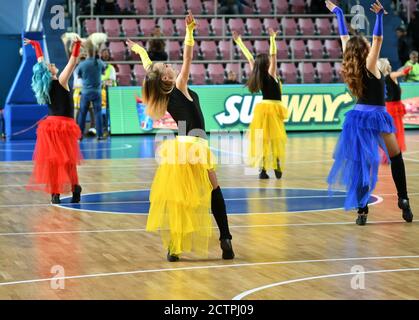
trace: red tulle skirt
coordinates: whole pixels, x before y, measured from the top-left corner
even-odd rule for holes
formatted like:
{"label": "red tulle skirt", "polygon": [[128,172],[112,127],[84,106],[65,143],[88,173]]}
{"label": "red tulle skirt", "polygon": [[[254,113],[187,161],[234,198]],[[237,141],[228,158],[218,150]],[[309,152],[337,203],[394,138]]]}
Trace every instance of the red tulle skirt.
{"label": "red tulle skirt", "polygon": [[396,137],[400,148],[403,153],[406,150],[405,137],[405,131],[404,129],[403,118],[406,113],[406,109],[404,105],[401,101],[396,101],[398,102],[386,102],[386,107],[388,112],[392,117],[393,118],[396,129]]}
{"label": "red tulle skirt", "polygon": [[60,116],[49,116],[45,119],[40,121],[37,130],[37,137],[35,149],[33,157],[34,165],[33,171],[27,189],[32,190],[44,191],[50,194],[60,194],[72,191],[74,186],[78,184],[77,166],[80,162],[82,158],[78,141],[81,136],[81,132],[74,119]]}

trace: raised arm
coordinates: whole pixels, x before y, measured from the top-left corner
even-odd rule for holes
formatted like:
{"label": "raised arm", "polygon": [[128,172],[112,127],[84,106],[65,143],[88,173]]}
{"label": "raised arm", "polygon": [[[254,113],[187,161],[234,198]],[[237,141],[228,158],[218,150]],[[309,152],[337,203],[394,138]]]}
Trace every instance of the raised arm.
{"label": "raised arm", "polygon": [[26,45],[30,45],[34,48],[36,55],[38,63],[44,61],[44,58],[41,46],[39,42],[34,40],[29,40],[31,39],[24,38],[23,40],[25,47]]}
{"label": "raised arm", "polygon": [[81,43],[81,39],[77,36],[73,41],[73,48],[71,56],[66,66],[62,72],[61,73],[58,80],[61,85],[69,91],[69,87],[68,82],[72,75],[74,70],[77,65],[77,61],[80,54]]}
{"label": "raised arm", "polygon": [[338,27],[341,41],[342,45],[343,52],[345,52],[347,42],[349,41],[350,37],[348,32],[344,15],[342,9],[335,5],[332,1],[328,0],[326,0],[326,5],[329,10],[335,14],[338,21]]}
{"label": "raised arm", "polygon": [[139,55],[141,59],[144,68],[147,73],[150,69],[152,65],[152,61],[150,59],[146,50],[138,44],[129,39],[127,39],[126,43],[129,49],[133,52]]}
{"label": "raised arm", "polygon": [[277,32],[276,32],[271,28],[269,28],[270,40],[270,53],[269,51],[270,61],[269,69],[268,71],[271,76],[276,79],[277,77],[277,53],[276,36]]}
{"label": "raised arm", "polygon": [[254,58],[243,42],[240,35],[235,31],[233,31],[233,39],[234,41],[238,46],[241,50],[248,61],[250,66],[250,69],[253,70],[254,62]]}
{"label": "raised arm", "polygon": [[391,72],[390,75],[391,78],[394,82],[397,78],[406,76],[412,71],[413,67],[411,66],[407,67],[405,67],[400,70],[395,72]]}
{"label": "raised arm", "polygon": [[371,9],[376,15],[376,21],[373,33],[373,40],[370,52],[367,58],[366,66],[369,71],[375,74],[376,72],[378,75],[377,68],[378,70],[377,63],[379,58],[382,45],[383,41],[383,15],[387,13],[384,9],[380,2],[377,0],[373,5],[372,3]]}
{"label": "raised arm", "polygon": [[188,14],[185,20],[186,28],[186,32],[184,44],[183,59],[183,63],[179,74],[176,80],[176,87],[183,92],[186,92],[189,78],[190,70],[191,65],[193,57],[193,48],[195,43],[193,35],[193,32],[196,26],[196,23],[192,14],[190,10],[188,10]]}

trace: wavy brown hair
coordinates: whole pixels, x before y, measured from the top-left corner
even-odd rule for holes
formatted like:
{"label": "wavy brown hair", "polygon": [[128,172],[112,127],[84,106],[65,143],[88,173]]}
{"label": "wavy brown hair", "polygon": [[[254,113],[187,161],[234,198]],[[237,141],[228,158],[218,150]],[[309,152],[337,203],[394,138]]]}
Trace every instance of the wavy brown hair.
{"label": "wavy brown hair", "polygon": [[158,68],[154,68],[154,65],[152,65],[147,73],[143,82],[143,86],[142,91],[143,99],[146,106],[146,114],[155,120],[161,119],[165,114],[167,110],[170,92],[174,89],[175,82],[171,81],[163,81],[162,78],[163,75]]}
{"label": "wavy brown hair", "polygon": [[363,96],[365,88],[363,80],[366,72],[366,60],[368,56],[370,49],[367,41],[365,37],[359,36],[354,36],[347,42],[343,58],[341,73],[344,80],[347,84],[350,90],[355,97],[359,98]]}
{"label": "wavy brown hair", "polygon": [[270,64],[269,57],[267,54],[261,54],[257,55],[255,60],[253,69],[251,74],[247,82],[247,85],[251,93],[255,93],[259,92],[262,88],[263,83],[263,79],[268,75],[269,65]]}

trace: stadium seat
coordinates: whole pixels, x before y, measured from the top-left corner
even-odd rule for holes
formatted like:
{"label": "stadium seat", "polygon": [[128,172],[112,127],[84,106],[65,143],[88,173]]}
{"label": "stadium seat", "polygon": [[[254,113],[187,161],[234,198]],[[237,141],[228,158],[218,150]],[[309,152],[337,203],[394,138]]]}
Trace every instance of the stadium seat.
{"label": "stadium seat", "polygon": [[153,1],[154,6],[153,9],[153,14],[155,11],[155,14],[160,15],[164,15],[168,14],[168,9],[167,4],[165,0],[160,0],[158,1]]}
{"label": "stadium seat", "polygon": [[316,40],[310,39],[307,42],[307,47],[310,54],[310,58],[313,59],[322,59],[323,57],[323,46],[320,40]]}
{"label": "stadium seat", "polygon": [[202,85],[206,83],[206,72],[205,68],[203,64],[192,64],[191,67],[191,79],[193,84],[198,85]]}
{"label": "stadium seat", "polygon": [[223,21],[222,19],[214,18],[211,21],[210,26],[211,24],[211,33],[216,36],[222,36],[223,34]]}
{"label": "stadium seat", "polygon": [[298,69],[300,73],[302,80],[303,83],[315,83],[316,81],[315,70],[312,63],[310,62],[300,62],[298,66]]}
{"label": "stadium seat", "polygon": [[305,13],[305,0],[290,0],[289,2],[291,9],[291,13],[296,14],[300,14]]}
{"label": "stadium seat", "polygon": [[198,25],[197,26],[196,31],[195,31],[198,36],[209,36],[210,32],[210,27],[207,19],[198,19],[197,22]]}
{"label": "stadium seat", "polygon": [[204,12],[207,14],[212,15],[216,13],[216,9],[215,4],[213,0],[204,0],[203,4],[204,8]]}
{"label": "stadium seat", "polygon": [[317,28],[318,33],[321,35],[329,35],[331,34],[332,26],[329,19],[327,18],[316,18],[315,20],[315,24]]}
{"label": "stadium seat", "polygon": [[171,36],[175,34],[175,31],[173,21],[170,19],[160,19],[159,22],[163,35],[167,36]]}
{"label": "stadium seat", "polygon": [[135,37],[139,34],[137,21],[134,19],[123,19],[122,22],[122,29],[126,37]]}
{"label": "stadium seat", "polygon": [[[181,15],[185,14],[185,2],[182,0],[170,0],[169,3],[170,13],[174,15]],[[159,1],[163,1],[161,0],[156,0]]]}
{"label": "stadium seat", "polygon": [[334,64],[335,80],[338,81],[344,82],[343,81],[343,79],[341,73],[342,63],[339,62],[335,62]]}
{"label": "stadium seat", "polygon": [[285,35],[297,35],[298,27],[297,29],[297,24],[293,18],[285,18],[281,20],[282,33]]}
{"label": "stadium seat", "polygon": [[283,0],[274,0],[273,4],[274,6],[274,12],[277,14],[287,14],[288,12],[288,2]]}
{"label": "stadium seat", "polygon": [[84,24],[86,32],[89,35],[96,32],[101,32],[102,30],[101,22],[99,20],[95,19],[88,19],[90,20],[85,20]]}
{"label": "stadium seat", "polygon": [[298,81],[297,69],[294,64],[295,63],[282,63],[280,69],[282,80],[286,83],[297,83]]}
{"label": "stadium seat", "polygon": [[141,34],[145,36],[151,36],[154,30],[156,24],[155,23],[154,19],[140,19],[140,24]]}
{"label": "stadium seat", "polygon": [[179,42],[175,40],[173,40],[168,42],[167,53],[168,51],[169,60],[180,60],[181,58],[181,48]]}
{"label": "stadium seat", "polygon": [[134,68],[133,72],[137,83],[137,85],[141,86],[146,74],[146,72],[142,64],[136,64],[135,66],[134,64]]}
{"label": "stadium seat", "polygon": [[118,71],[117,72],[117,79],[118,85],[125,86],[130,86],[131,84],[131,69],[129,65],[127,64],[118,64],[116,67]]}
{"label": "stadium seat", "polygon": [[119,37],[120,35],[120,28],[119,21],[116,19],[105,19],[103,25],[105,34],[106,32],[109,37]]}
{"label": "stadium seat", "polygon": [[232,41],[230,40],[223,40],[219,42],[218,47],[222,57],[222,59],[229,60],[229,59],[233,59],[233,54],[234,56]]}
{"label": "stadium seat", "polygon": [[289,48],[285,40],[282,40],[278,41],[277,39],[277,58],[280,59],[288,59],[289,57]]}
{"label": "stadium seat", "polygon": [[217,46],[215,42],[216,41],[202,41],[200,47],[203,54],[203,59],[206,60],[215,60],[217,57]]}
{"label": "stadium seat", "polygon": [[119,7],[122,12],[129,12],[131,9],[131,2],[128,0],[117,0],[117,3]]}
{"label": "stadium seat", "polygon": [[232,72],[236,73],[237,77],[240,78],[240,64],[238,63],[228,63],[226,66],[226,72],[228,73],[230,71],[234,71]]}
{"label": "stadium seat", "polygon": [[148,15],[152,12],[151,9],[151,5],[143,3],[146,1],[142,0],[134,0],[134,4],[135,12],[137,15]]}
{"label": "stadium seat", "polygon": [[317,63],[317,69],[321,83],[332,83],[333,81],[333,71],[330,63],[328,62],[319,62],[321,63]]}
{"label": "stadium seat", "polygon": [[314,35],[315,33],[315,27],[313,22],[311,18],[302,18],[298,19],[298,25],[302,34],[307,36]]}
{"label": "stadium seat", "polygon": [[306,50],[305,49],[305,45],[303,40],[299,40],[293,39],[290,42],[290,44],[292,55],[294,59],[304,59],[305,57]]}
{"label": "stadium seat", "polygon": [[211,83],[216,84],[223,84],[224,82],[224,69],[222,64],[208,64],[208,68],[207,68],[209,76]]}
{"label": "stadium seat", "polygon": [[256,54],[260,54],[262,53],[269,54],[269,48],[270,46],[268,41],[266,40],[256,40],[254,44],[254,49]]}
{"label": "stadium seat", "polygon": [[190,9],[194,15],[200,15],[203,13],[203,9],[202,2],[199,0],[187,0],[186,3],[186,7],[189,11]]}
{"label": "stadium seat", "polygon": [[177,34],[182,36],[185,35],[186,30],[185,21],[184,19],[176,19],[175,26],[176,26],[176,30]]}
{"label": "stadium seat", "polygon": [[109,43],[109,48],[111,55],[113,58],[113,60],[120,61],[126,60],[125,59],[125,53],[126,51],[124,43],[121,41],[113,41]]}
{"label": "stadium seat", "polygon": [[326,51],[331,59],[337,59],[341,57],[342,55],[342,50],[339,42],[340,41],[327,39],[326,41],[325,39],[325,44],[324,46]]}
{"label": "stadium seat", "polygon": [[244,34],[245,32],[245,26],[242,19],[240,18],[233,18],[228,21],[228,26],[231,33],[234,31],[238,32],[240,34]]}
{"label": "stadium seat", "polygon": [[261,19],[253,18],[248,18],[246,22],[246,26],[249,34],[255,36],[259,36],[261,35],[263,30],[261,21],[259,20]]}
{"label": "stadium seat", "polygon": [[256,0],[255,4],[256,6],[257,12],[260,14],[271,14],[272,10],[271,3],[270,1],[262,0]]}
{"label": "stadium seat", "polygon": [[277,19],[275,18],[266,18],[263,20],[263,24],[265,28],[266,32],[268,32],[268,29],[271,28],[275,31],[279,31],[280,29],[280,27]]}

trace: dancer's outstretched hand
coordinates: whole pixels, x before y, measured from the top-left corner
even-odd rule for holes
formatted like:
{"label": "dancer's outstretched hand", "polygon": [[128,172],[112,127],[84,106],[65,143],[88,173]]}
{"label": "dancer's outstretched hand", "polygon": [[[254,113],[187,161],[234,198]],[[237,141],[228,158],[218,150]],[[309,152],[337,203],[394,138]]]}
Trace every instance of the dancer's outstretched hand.
{"label": "dancer's outstretched hand", "polygon": [[25,39],[24,37],[23,42],[25,46],[31,44],[31,40],[30,40],[26,38]]}
{"label": "dancer's outstretched hand", "polygon": [[337,6],[332,2],[333,1],[328,0],[326,1],[325,2],[326,6],[332,13],[333,11]]}
{"label": "dancer's outstretched hand", "polygon": [[236,41],[242,36],[238,33],[237,32],[237,31],[233,31],[232,34],[234,42],[235,41]]}
{"label": "dancer's outstretched hand", "polygon": [[375,3],[372,4],[370,10],[375,13],[377,14],[381,11],[383,11],[384,14],[388,14],[388,12],[384,10],[384,8],[380,2],[381,1],[376,0]]}
{"label": "dancer's outstretched hand", "polygon": [[135,45],[137,44],[133,41],[129,39],[128,40],[127,38],[126,43],[128,47],[130,51],[134,45]]}
{"label": "dancer's outstretched hand", "polygon": [[276,36],[278,32],[279,31],[274,31],[273,28],[269,28],[268,31],[270,36],[275,36],[276,38]]}
{"label": "dancer's outstretched hand", "polygon": [[192,14],[191,10],[188,10],[188,14],[185,19],[185,21],[186,27],[192,31],[195,29],[196,25],[196,23]]}

